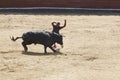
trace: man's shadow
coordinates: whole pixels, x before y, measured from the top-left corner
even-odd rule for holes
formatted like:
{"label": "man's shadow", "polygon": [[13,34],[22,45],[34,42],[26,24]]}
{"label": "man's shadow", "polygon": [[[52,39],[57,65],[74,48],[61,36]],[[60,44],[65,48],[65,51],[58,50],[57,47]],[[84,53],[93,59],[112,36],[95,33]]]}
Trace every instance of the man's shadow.
{"label": "man's shadow", "polygon": [[47,54],[43,53],[33,52],[26,52],[22,51],[22,54],[26,55],[35,56],[43,56],[56,55],[63,55],[63,53],[61,52],[54,52],[56,53],[51,52],[45,53]]}

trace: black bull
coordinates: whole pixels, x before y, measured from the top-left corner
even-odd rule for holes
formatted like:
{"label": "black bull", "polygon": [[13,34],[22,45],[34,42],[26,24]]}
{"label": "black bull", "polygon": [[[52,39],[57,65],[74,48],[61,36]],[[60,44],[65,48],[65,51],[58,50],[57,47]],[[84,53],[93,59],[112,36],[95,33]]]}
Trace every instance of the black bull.
{"label": "black bull", "polygon": [[24,48],[25,52],[27,52],[28,48],[27,49],[27,45],[29,45],[33,43],[34,44],[40,44],[44,45],[44,52],[47,53],[47,50],[46,50],[48,46],[53,52],[57,52],[55,51],[57,50],[53,49],[52,45],[56,43],[57,43],[63,46],[63,37],[59,34],[53,32],[43,31],[31,31],[29,32],[23,33],[22,37],[15,37],[17,38],[11,37],[12,42],[13,41],[17,41],[15,40],[22,38],[23,40],[22,44]]}

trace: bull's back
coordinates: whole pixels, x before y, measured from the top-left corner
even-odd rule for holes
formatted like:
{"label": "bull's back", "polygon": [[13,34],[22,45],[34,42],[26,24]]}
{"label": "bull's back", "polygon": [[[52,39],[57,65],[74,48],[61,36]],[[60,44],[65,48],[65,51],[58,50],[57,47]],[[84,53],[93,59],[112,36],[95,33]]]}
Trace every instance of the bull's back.
{"label": "bull's back", "polygon": [[48,44],[48,41],[50,41],[50,32],[44,31],[29,31],[31,32],[27,32],[22,35],[24,36],[22,36],[24,41],[33,43],[37,44],[35,43],[42,44]]}

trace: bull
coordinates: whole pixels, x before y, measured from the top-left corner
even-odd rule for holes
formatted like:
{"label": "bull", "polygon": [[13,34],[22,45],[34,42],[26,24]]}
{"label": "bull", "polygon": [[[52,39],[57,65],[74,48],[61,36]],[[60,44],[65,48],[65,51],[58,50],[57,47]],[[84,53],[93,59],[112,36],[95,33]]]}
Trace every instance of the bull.
{"label": "bull", "polygon": [[44,31],[28,31],[30,32],[22,33],[24,34],[20,37],[13,38],[15,37],[11,36],[13,37],[10,37],[12,41],[16,41],[18,39],[22,39],[23,40],[22,45],[24,49],[25,52],[29,51],[28,50],[27,45],[34,44],[42,44],[44,47],[44,53],[47,53],[47,47],[49,47],[53,52],[57,52],[56,51],[52,46],[53,44],[57,43],[61,45],[63,48],[63,39],[62,35],[52,32]]}

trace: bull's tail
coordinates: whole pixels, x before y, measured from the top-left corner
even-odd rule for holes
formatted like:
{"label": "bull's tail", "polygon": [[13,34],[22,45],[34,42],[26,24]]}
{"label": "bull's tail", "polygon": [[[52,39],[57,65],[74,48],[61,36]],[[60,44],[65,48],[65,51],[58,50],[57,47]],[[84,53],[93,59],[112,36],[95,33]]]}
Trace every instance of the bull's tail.
{"label": "bull's tail", "polygon": [[23,37],[18,37],[14,38],[13,36],[9,38],[13,41],[17,41],[15,40],[19,39]]}

